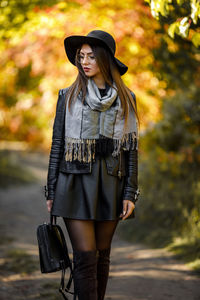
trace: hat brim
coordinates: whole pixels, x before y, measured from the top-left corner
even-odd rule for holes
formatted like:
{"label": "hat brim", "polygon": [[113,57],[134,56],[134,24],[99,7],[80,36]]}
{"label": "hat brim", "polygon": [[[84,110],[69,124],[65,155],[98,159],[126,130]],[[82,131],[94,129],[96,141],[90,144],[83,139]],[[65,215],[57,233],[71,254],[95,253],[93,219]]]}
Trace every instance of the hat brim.
{"label": "hat brim", "polygon": [[84,44],[98,45],[104,47],[105,47],[109,50],[115,61],[120,73],[120,75],[122,75],[126,73],[128,69],[128,67],[115,57],[111,52],[107,46],[103,41],[99,39],[94,37],[82,36],[74,35],[76,36],[72,36],[65,38],[64,43],[65,51],[70,62],[74,65],[75,65],[75,60],[76,52],[79,47]]}

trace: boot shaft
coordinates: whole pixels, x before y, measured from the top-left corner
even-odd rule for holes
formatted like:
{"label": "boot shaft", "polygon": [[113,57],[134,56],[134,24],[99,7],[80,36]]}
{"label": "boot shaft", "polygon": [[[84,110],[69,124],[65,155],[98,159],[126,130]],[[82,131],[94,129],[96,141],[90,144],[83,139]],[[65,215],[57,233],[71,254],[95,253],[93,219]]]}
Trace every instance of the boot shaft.
{"label": "boot shaft", "polygon": [[108,249],[100,250],[99,249],[98,254],[97,271],[97,288],[98,300],[103,300],[105,295],[108,279],[109,274],[110,258],[110,254],[111,248],[106,248]]}
{"label": "boot shaft", "polygon": [[74,288],[75,294],[77,294],[79,300],[97,300],[97,252],[96,250],[94,251],[74,251],[74,255],[73,259],[74,265],[73,273],[74,283]]}

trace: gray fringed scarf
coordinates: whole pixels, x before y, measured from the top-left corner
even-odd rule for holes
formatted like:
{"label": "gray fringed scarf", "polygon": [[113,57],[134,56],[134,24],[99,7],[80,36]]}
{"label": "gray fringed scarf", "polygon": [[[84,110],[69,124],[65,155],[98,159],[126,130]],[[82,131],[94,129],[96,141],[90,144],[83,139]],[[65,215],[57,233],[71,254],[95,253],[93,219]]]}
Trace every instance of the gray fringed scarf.
{"label": "gray fringed scarf", "polygon": [[95,160],[95,146],[99,140],[105,141],[109,139],[112,139],[113,149],[112,154],[114,157],[118,155],[121,149],[126,150],[137,148],[137,140],[138,136],[137,131],[137,120],[133,108],[129,106],[129,114],[126,129],[124,129],[124,124],[125,120],[122,114],[121,102],[115,89],[110,86],[106,96],[101,97],[98,87],[92,79],[88,79],[87,92],[84,105],[79,94],[76,101],[72,101],[69,113],[68,106],[66,104],[65,131],[65,157],[66,161],[70,161],[77,160],[81,162],[90,162]]}

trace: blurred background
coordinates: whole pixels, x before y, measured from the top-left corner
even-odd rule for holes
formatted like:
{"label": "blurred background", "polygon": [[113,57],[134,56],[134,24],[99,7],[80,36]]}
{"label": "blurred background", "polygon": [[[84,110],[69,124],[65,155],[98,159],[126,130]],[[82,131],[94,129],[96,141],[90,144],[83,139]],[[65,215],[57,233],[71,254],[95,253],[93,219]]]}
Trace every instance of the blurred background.
{"label": "blurred background", "polygon": [[[110,32],[116,40],[117,44],[116,56],[130,68],[123,78],[126,84],[136,95],[140,121],[139,181],[141,193],[136,209],[136,219],[121,223],[119,233],[131,242],[139,241],[155,247],[166,247],[181,257],[195,269],[200,271],[200,103],[200,0],[178,0],[174,1],[164,0],[129,0],[125,1],[117,0],[108,1],[104,0],[92,1],[84,0],[64,1],[54,0],[12,1],[0,0],[0,7],[0,142],[0,189],[10,188],[14,185],[36,182],[40,178],[39,184],[45,183],[52,133],[53,122],[59,89],[67,87],[75,80],[77,73],[76,69],[67,59],[64,48],[64,37],[71,35],[86,35],[90,30],[99,29]],[[43,167],[43,171],[32,172],[38,165]]]}

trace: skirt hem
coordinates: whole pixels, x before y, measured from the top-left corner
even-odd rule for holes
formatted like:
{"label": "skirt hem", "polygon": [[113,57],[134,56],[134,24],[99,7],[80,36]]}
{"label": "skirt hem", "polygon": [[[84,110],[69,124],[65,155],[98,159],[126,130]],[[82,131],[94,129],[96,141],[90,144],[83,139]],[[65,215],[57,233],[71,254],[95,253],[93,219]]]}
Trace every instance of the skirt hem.
{"label": "skirt hem", "polygon": [[[71,217],[66,216],[62,216],[59,214],[51,214],[54,216],[63,218],[68,219],[81,220],[90,221],[88,220],[95,221],[114,221],[119,220],[117,221],[122,221],[122,218],[120,217],[115,218],[111,219],[105,219],[107,218],[102,219],[101,217],[101,219],[95,218],[89,218],[81,217],[83,218],[75,216],[74,217],[70,216]],[[126,219],[125,220],[131,219],[134,218],[134,214],[132,217],[132,215],[130,216]]]}

